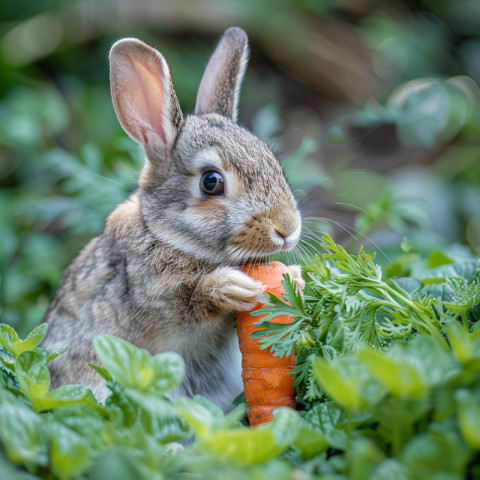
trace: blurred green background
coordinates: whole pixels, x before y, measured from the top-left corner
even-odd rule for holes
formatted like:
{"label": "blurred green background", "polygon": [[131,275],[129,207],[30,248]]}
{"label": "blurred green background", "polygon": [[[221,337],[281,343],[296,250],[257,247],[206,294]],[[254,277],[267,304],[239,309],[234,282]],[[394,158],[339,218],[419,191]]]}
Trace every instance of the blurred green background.
{"label": "blurred green background", "polygon": [[373,249],[381,248],[385,259],[394,259],[405,236],[404,249],[425,253],[434,249],[458,248],[478,254],[480,249],[480,12],[477,0],[381,0],[102,0],[5,0],[0,6],[0,316],[24,334],[40,321],[68,263],[91,237],[99,233],[109,212],[134,189],[143,157],[139,148],[122,132],[111,105],[108,81],[108,50],[116,39],[132,35],[155,45],[167,58],[184,112],[192,111],[197,87],[209,56],[222,31],[233,24],[243,27],[250,37],[251,59],[241,95],[240,122],[252,129],[276,151],[299,198],[307,223],[305,242],[312,244],[315,231],[332,231],[338,241],[355,250],[362,243]]}

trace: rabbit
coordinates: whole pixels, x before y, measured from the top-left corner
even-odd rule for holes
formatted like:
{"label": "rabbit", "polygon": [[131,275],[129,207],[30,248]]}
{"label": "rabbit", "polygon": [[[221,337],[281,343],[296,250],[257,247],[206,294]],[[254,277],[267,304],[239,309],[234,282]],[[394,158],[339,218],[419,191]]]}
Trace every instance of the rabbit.
{"label": "rabbit", "polygon": [[[65,383],[78,383],[90,386],[98,401],[104,401],[109,392],[103,380],[86,362],[99,363],[92,345],[93,338],[100,334],[116,335],[154,354],[172,350],[184,357],[186,376],[174,395],[203,395],[227,411],[232,408],[232,400],[242,391],[240,354],[235,329],[235,312],[252,308],[265,287],[239,270],[247,262],[259,261],[279,251],[293,249],[298,243],[302,226],[301,215],[278,161],[266,145],[236,122],[239,89],[247,63],[248,43],[245,31],[233,26],[224,33],[208,63],[199,87],[194,114],[183,117],[165,58],[154,48],[135,38],[120,39],[112,47],[109,55],[111,91],[115,111],[123,130],[145,150],[145,162],[139,176],[138,189],[109,215],[102,233],[90,241],[68,268],[46,315],[48,331],[42,346],[50,348],[68,346],[68,350],[50,364],[53,387]],[[301,284],[300,266],[291,266],[291,275]]]}

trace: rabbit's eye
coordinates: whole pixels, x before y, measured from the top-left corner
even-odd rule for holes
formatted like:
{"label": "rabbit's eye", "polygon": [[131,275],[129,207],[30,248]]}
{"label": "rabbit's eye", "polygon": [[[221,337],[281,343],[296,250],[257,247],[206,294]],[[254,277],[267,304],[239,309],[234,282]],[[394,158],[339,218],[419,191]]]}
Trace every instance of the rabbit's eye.
{"label": "rabbit's eye", "polygon": [[210,195],[224,195],[224,178],[219,172],[215,171],[207,171],[202,175],[200,183],[201,189],[205,194]]}

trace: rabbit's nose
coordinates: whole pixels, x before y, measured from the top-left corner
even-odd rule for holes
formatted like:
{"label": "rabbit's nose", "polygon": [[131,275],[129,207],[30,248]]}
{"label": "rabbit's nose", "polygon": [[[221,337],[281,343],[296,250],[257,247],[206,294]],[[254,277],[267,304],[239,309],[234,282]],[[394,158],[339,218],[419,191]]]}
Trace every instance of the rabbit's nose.
{"label": "rabbit's nose", "polygon": [[275,225],[274,229],[280,238],[283,242],[282,250],[290,250],[295,247],[298,242],[301,228],[300,224],[297,224],[297,227],[292,231],[288,231],[281,226]]}
{"label": "rabbit's nose", "polygon": [[278,208],[272,216],[274,229],[281,237],[287,238],[295,234],[301,224],[301,220],[299,214],[295,211],[287,209],[282,209]]}
{"label": "rabbit's nose", "polygon": [[284,239],[288,237],[289,235],[289,233],[285,231],[287,230],[281,226],[275,225],[274,228],[277,234]]}

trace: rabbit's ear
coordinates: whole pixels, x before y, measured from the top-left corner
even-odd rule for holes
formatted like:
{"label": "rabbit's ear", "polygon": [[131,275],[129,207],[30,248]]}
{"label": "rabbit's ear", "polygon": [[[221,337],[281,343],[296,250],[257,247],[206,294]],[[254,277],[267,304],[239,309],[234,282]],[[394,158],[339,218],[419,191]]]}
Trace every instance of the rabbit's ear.
{"label": "rabbit's ear", "polygon": [[163,56],[155,49],[136,39],[129,38],[118,41],[114,44],[110,52],[110,75],[112,99],[117,116],[125,131],[136,141],[143,145],[147,152],[171,147],[182,122],[182,115],[171,79],[169,68]]}
{"label": "rabbit's ear", "polygon": [[248,59],[248,41],[246,33],[238,27],[230,27],[223,35],[217,47],[209,60],[198,91],[195,110],[195,114],[212,113],[217,113],[230,118],[235,121],[237,117],[237,106],[240,87]]}

